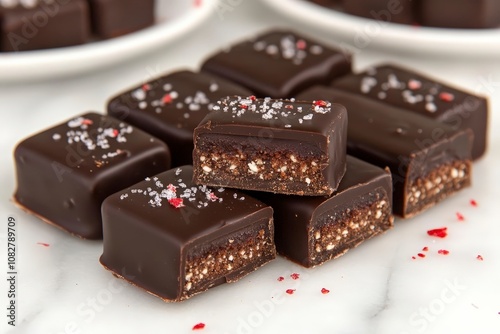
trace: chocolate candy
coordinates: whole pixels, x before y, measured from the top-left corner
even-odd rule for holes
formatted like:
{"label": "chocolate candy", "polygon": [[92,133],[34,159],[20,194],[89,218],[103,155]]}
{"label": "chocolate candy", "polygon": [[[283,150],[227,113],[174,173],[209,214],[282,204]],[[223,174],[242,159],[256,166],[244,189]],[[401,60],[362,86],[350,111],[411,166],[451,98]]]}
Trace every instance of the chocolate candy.
{"label": "chocolate candy", "polygon": [[145,28],[153,24],[155,19],[154,14],[155,0],[89,0],[92,13],[92,25],[94,33],[103,38],[110,38],[119,36]]}
{"label": "chocolate candy", "polygon": [[153,135],[167,143],[171,149],[173,167],[192,163],[193,139],[193,130],[208,113],[216,102],[221,98],[232,95],[238,95],[247,96],[251,94],[248,90],[217,77],[206,73],[195,73],[188,71],[180,71],[158,78],[115,97],[108,103],[108,114],[126,121],[131,124],[136,126]]}
{"label": "chocolate candy", "polygon": [[210,57],[202,66],[202,70],[227,78],[246,87],[261,97],[288,98],[314,84],[324,84],[339,76],[349,73],[351,69],[350,55],[345,54],[289,31],[272,31],[235,45],[230,50],[221,52]]}
{"label": "chocolate candy", "polygon": [[451,4],[449,0],[420,0],[420,15],[422,24],[427,26],[457,28],[493,28],[500,26],[500,1],[496,0],[455,0]]}
{"label": "chocolate candy", "polygon": [[487,99],[450,86],[428,77],[404,68],[392,65],[382,65],[358,74],[349,75],[334,81],[332,85],[337,88],[360,94],[384,103],[411,111],[449,125],[456,129],[471,129],[474,134],[474,138],[472,150],[472,158],[477,159],[485,153],[487,142],[488,104]]}
{"label": "chocolate candy", "polygon": [[259,99],[252,96],[248,98],[235,97],[221,100],[194,131],[195,148],[193,156],[195,173],[194,179],[197,184],[205,184],[215,186],[225,186],[249,190],[255,190],[286,194],[309,195],[329,195],[336,189],[345,171],[345,160],[347,121],[347,113],[343,106],[320,100],[312,102],[284,100]]}
{"label": "chocolate candy", "polygon": [[428,118],[411,112],[405,111],[360,95],[331,88],[317,86],[300,94],[299,99],[329,99],[345,106],[349,112],[347,153],[383,168],[388,166],[392,173],[394,188],[394,213],[406,218],[421,212],[461,189],[470,185],[472,164],[471,159],[472,134],[471,130],[457,130]]}
{"label": "chocolate candy", "polygon": [[275,240],[278,253],[299,264],[306,267],[313,267],[340,256],[370,238],[384,232],[393,226],[392,205],[392,184],[390,172],[347,155],[347,170],[337,190],[329,197],[308,197],[277,195],[266,193],[250,193],[255,197],[272,206],[274,210],[275,232]]}
{"label": "chocolate candy", "polygon": [[415,22],[415,11],[417,0],[343,0],[344,11],[350,14],[382,21],[395,23],[410,24]]}
{"label": "chocolate candy", "polygon": [[93,113],[86,113],[22,141],[15,149],[15,157],[18,186],[14,198],[18,205],[45,221],[82,238],[97,239],[102,238],[101,203],[106,197],[148,176],[169,169],[170,157],[167,146],[160,141],[141,131],[116,119]]}
{"label": "chocolate candy", "polygon": [[19,0],[14,0],[10,1],[0,1],[0,51],[20,51],[69,46],[79,44],[86,42],[90,34],[90,22],[89,9],[87,1],[81,0],[60,1],[46,0],[23,1]]}
{"label": "chocolate candy", "polygon": [[234,282],[275,258],[276,254],[273,236],[272,208],[247,195],[234,190],[196,186],[191,183],[193,175],[191,166],[184,166],[157,175],[109,197],[103,203],[104,250],[100,261],[105,267],[124,279],[167,301],[180,301],[220,284]]}

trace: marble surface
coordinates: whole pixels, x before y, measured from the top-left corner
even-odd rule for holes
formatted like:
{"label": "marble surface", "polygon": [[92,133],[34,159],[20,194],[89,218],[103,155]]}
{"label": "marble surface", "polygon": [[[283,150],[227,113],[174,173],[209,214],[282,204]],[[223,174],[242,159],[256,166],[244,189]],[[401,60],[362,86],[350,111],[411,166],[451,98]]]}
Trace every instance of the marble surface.
{"label": "marble surface", "polygon": [[[0,218],[3,222],[0,231],[2,267],[7,277],[6,233],[9,214],[17,219],[18,272],[17,299],[17,327],[8,326],[6,315],[1,316],[0,333],[192,333],[194,324],[202,322],[207,326],[199,333],[377,333],[381,334],[446,333],[500,333],[500,227],[499,220],[500,132],[500,60],[481,57],[443,57],[368,48],[359,50],[355,60],[357,70],[381,61],[394,61],[442,78],[459,86],[491,95],[491,127],[489,153],[474,165],[474,185],[414,219],[396,222],[396,227],[385,235],[371,240],[340,258],[315,269],[307,270],[280,258],[234,284],[220,286],[181,304],[167,304],[115,278],[101,267],[97,261],[102,251],[102,242],[79,240],[41,222],[17,209],[10,200],[15,187],[12,151],[16,142],[32,133],[86,110],[103,111],[106,99],[117,91],[163,72],[182,67],[195,68],[205,56],[230,42],[271,26],[290,26],[330,43],[338,43],[334,32],[327,34],[307,25],[299,26],[256,1],[224,1],[226,11],[219,10],[199,29],[172,44],[166,45],[140,58],[102,70],[78,76],[50,78],[46,80],[0,83],[0,112],[5,119],[0,124],[1,169]],[[426,230],[447,226],[450,234],[444,240],[428,237]],[[6,314],[8,282],[3,278],[0,285],[2,312]],[[292,280],[289,275],[295,272],[300,274],[299,280]],[[425,253],[426,258],[411,259],[418,253]],[[446,256],[438,254],[441,248],[451,252]],[[294,295],[284,293],[289,288],[297,289]],[[457,219],[457,211],[465,217],[464,222]],[[330,294],[321,294],[321,288],[330,289]],[[478,203],[477,207],[470,205],[471,198]],[[286,278],[283,282],[276,281],[280,275]]]}

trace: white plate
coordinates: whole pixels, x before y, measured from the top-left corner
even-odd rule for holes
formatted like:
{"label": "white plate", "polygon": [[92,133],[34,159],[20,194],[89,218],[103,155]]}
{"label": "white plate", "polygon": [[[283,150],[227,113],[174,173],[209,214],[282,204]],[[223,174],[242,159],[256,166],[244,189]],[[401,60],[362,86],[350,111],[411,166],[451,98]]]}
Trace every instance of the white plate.
{"label": "white plate", "polygon": [[409,51],[409,52],[426,53],[460,56],[495,56],[500,55],[500,29],[475,30],[432,28],[387,23],[359,17],[328,9],[304,0],[262,0],[277,11],[301,22],[318,28],[331,34],[351,46],[357,51],[372,47]]}
{"label": "white plate", "polygon": [[92,42],[87,44],[63,48],[16,53],[0,53],[0,81],[32,79],[38,79],[64,75],[69,75],[97,69],[109,65],[113,65],[167,44],[202,23],[209,15],[215,7],[217,0],[157,0],[157,23],[153,26],[124,36],[103,41]]}

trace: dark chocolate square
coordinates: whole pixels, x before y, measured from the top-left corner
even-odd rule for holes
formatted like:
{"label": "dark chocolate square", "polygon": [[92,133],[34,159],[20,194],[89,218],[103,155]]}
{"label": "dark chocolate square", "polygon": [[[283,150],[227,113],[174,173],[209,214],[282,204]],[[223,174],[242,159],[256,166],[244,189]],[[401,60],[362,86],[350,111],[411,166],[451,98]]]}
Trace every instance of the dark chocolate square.
{"label": "dark chocolate square", "polygon": [[106,199],[103,204],[104,249],[100,260],[103,265],[117,275],[167,301],[181,301],[219,284],[236,281],[276,257],[273,233],[272,208],[249,196],[235,190],[216,188],[212,189],[206,186],[196,186],[191,182],[193,175],[191,166],[184,166],[157,175],[113,195]]}
{"label": "dark chocolate square", "polygon": [[17,189],[14,198],[18,205],[49,223],[78,236],[89,239],[98,239],[102,237],[101,211],[102,201],[108,196],[148,176],[169,169],[170,159],[168,147],[160,141],[132,126],[113,118],[93,113],[86,113],[25,139],[15,149],[15,157],[17,176]]}
{"label": "dark chocolate square", "polygon": [[195,148],[193,156],[196,183],[286,194],[307,195],[329,195],[336,189],[345,171],[345,158],[347,127],[347,112],[343,106],[321,100],[307,101],[278,100],[267,98],[259,100],[252,96],[247,98],[237,97],[229,97],[220,101],[194,131]]}
{"label": "dark chocolate square", "polygon": [[349,73],[351,69],[350,55],[346,54],[290,31],[272,31],[258,36],[251,40],[234,45],[228,50],[222,51],[207,59],[201,69],[226,78],[246,87],[261,97],[288,98],[300,91],[315,84],[324,84],[339,76]]}
{"label": "dark chocolate square", "polygon": [[392,204],[392,184],[390,172],[347,155],[347,170],[337,190],[330,197],[310,197],[290,196],[251,192],[251,195],[272,206],[274,211],[275,233],[275,240],[278,253],[283,256],[305,267],[313,267],[340,256],[365,241],[393,227]]}
{"label": "dark chocolate square", "polygon": [[90,15],[87,0],[52,1],[48,0],[42,0],[30,2],[20,2],[15,0],[13,1],[0,2],[0,51],[22,51],[69,46],[85,43],[88,39],[90,34]]}
{"label": "dark chocolate square", "polygon": [[404,109],[449,125],[456,129],[472,129],[474,136],[472,151],[472,158],[477,159],[484,154],[487,146],[488,106],[488,99],[458,88],[443,83],[438,80],[395,65],[380,65],[358,74],[348,75],[333,82],[334,87],[362,95],[384,103]]}
{"label": "dark chocolate square", "polygon": [[363,17],[391,23],[412,24],[416,22],[415,12],[417,1],[415,0],[343,0],[343,6],[345,11],[350,14]]}
{"label": "dark chocolate square", "polygon": [[178,71],[156,79],[112,98],[108,104],[108,114],[123,120],[138,127],[164,141],[171,149],[173,167],[192,163],[193,139],[193,131],[208,113],[216,102],[221,98],[234,95],[249,96],[251,92],[237,85],[207,73],[196,73],[189,71]]}
{"label": "dark chocolate square", "polygon": [[329,99],[345,106],[348,111],[347,153],[382,168],[390,167],[394,186],[394,196],[393,207],[394,213],[406,218],[416,215],[471,184],[472,166],[471,152],[473,135],[471,130],[456,129],[423,116],[388,105],[360,95],[332,88],[316,86],[297,96],[303,99]]}

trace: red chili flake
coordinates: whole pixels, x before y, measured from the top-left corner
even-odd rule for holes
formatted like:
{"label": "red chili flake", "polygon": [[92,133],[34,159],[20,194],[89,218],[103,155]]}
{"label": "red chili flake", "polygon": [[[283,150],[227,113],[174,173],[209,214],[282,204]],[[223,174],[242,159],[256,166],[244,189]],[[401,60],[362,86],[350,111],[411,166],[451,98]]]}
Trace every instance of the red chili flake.
{"label": "red chili flake", "polygon": [[82,124],[86,125],[90,125],[93,124],[93,121],[89,119],[84,119],[82,122]]}
{"label": "red chili flake", "polygon": [[323,100],[317,100],[319,101],[315,101],[312,103],[316,106],[322,107],[326,107],[327,106],[327,102]]}
{"label": "red chili flake", "polygon": [[293,105],[285,105],[285,108],[288,109],[293,109]]}
{"label": "red chili flake", "polygon": [[113,129],[113,137],[117,137],[119,135],[119,131],[117,129]]}
{"label": "red chili flake", "polygon": [[443,92],[439,94],[439,98],[443,101],[448,102],[450,102],[454,100],[454,95],[450,93],[444,92]]}
{"label": "red chili flake", "polygon": [[298,280],[300,276],[301,275],[297,273],[293,273],[289,276],[294,280]]}
{"label": "red chili flake", "polygon": [[408,83],[408,87],[413,90],[420,89],[422,85],[423,84],[419,81],[414,79],[410,79]]}
{"label": "red chili flake", "polygon": [[286,293],[291,295],[295,293],[294,292],[297,290],[293,289],[288,289],[287,288]]}
{"label": "red chili flake", "polygon": [[148,91],[151,90],[151,85],[149,84],[145,84],[142,86],[142,90],[144,91]]}
{"label": "red chili flake", "polygon": [[253,95],[248,98],[252,101],[255,101],[256,100],[256,96]]}
{"label": "red chili flake", "polygon": [[194,325],[192,329],[193,330],[200,330],[204,329],[206,325],[203,323],[199,323],[195,325]]}
{"label": "red chili flake", "polygon": [[240,106],[241,109],[248,109],[248,105],[242,104]]}
{"label": "red chili flake", "polygon": [[448,255],[450,253],[449,251],[444,249],[440,249],[439,251],[438,249],[438,254],[444,255]]}
{"label": "red chili flake", "polygon": [[456,215],[457,219],[460,221],[464,221],[465,219],[465,218],[461,213],[457,212]]}
{"label": "red chili flake", "polygon": [[477,255],[476,259],[480,261],[483,261],[484,259],[481,255]]}
{"label": "red chili flake", "polygon": [[215,201],[219,199],[212,191],[209,195],[209,199],[212,201]]}
{"label": "red chili flake", "polygon": [[326,294],[330,293],[330,290],[326,289],[327,288],[322,288],[321,291],[322,294]]}
{"label": "red chili flake", "polygon": [[50,245],[51,244],[40,242],[37,243],[37,244],[45,247],[49,247]]}
{"label": "red chili flake", "polygon": [[417,257],[424,258],[426,257],[426,255],[422,253],[418,253],[417,255],[419,256]]}
{"label": "red chili flake", "polygon": [[478,204],[473,198],[472,200],[471,198],[470,203],[473,207],[477,207],[478,205]]}
{"label": "red chili flake", "polygon": [[414,256],[412,256],[412,259],[415,260],[417,258]]}
{"label": "red chili flake", "polygon": [[422,251],[427,251],[430,249],[426,246],[424,247],[423,247]]}
{"label": "red chili flake", "polygon": [[182,198],[173,198],[169,200],[168,199],[169,204],[170,204],[175,208],[177,209],[178,208],[184,207],[183,200]]}
{"label": "red chili flake", "polygon": [[170,94],[167,94],[163,96],[162,101],[165,105],[166,104],[172,103],[172,99],[173,100]]}
{"label": "red chili flake", "polygon": [[302,50],[304,50],[307,46],[307,44],[305,40],[300,39],[300,40],[297,41],[296,44],[297,49]]}
{"label": "red chili flake", "polygon": [[168,190],[174,192],[175,194],[177,187],[171,184],[170,183],[167,187]]}
{"label": "red chili flake", "polygon": [[427,233],[428,235],[437,237],[441,238],[445,238],[447,235],[447,227],[443,227],[443,228],[434,229],[432,230],[428,230]]}
{"label": "red chili flake", "polygon": [[282,276],[280,276],[280,278],[279,276],[277,280],[280,282],[284,281],[285,278]]}

